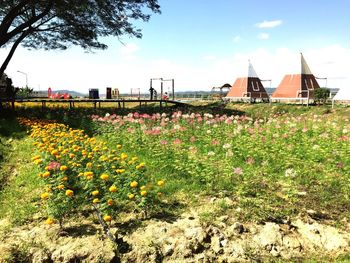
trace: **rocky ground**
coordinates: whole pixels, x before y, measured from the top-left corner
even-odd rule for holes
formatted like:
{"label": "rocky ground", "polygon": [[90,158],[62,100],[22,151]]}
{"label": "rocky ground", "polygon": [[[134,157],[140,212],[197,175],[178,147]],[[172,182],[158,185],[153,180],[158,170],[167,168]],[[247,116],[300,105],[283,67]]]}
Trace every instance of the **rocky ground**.
{"label": "rocky ground", "polygon": [[112,242],[105,238],[99,225],[86,218],[79,222],[69,222],[64,232],[59,232],[58,225],[48,226],[38,220],[28,225],[15,228],[11,228],[8,222],[4,220],[0,223],[0,262],[180,262],[253,262],[298,260],[309,258],[323,258],[334,259],[340,255],[347,255],[350,260],[350,224],[341,230],[315,220],[310,217],[297,218],[279,224],[271,222],[257,223],[241,223],[227,215],[220,216],[212,223],[204,223],[197,211],[188,211],[175,218],[169,218],[138,220],[132,217],[117,225],[112,229],[119,238],[119,257],[114,251]]}

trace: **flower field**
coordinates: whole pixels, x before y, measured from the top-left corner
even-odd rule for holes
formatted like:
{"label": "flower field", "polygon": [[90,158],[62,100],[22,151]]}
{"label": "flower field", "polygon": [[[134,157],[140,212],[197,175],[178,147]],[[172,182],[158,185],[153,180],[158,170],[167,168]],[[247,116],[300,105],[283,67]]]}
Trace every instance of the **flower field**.
{"label": "flower field", "polygon": [[171,114],[147,114],[131,113],[125,116],[107,114],[103,116],[93,115],[92,119],[100,136],[113,145],[122,144],[128,152],[135,153],[148,164],[154,177],[167,179],[166,189],[169,194],[186,193],[188,199],[193,200],[199,196],[226,196],[235,201],[234,214],[243,219],[255,218],[260,220],[273,219],[278,220],[310,210],[315,210],[330,218],[341,218],[349,215],[350,205],[350,126],[349,119],[330,115],[315,115],[307,113],[296,116],[289,114],[272,114],[268,117],[255,119],[245,116],[234,116],[175,112]]}
{"label": "flower field", "polygon": [[[283,241],[274,241],[279,253],[285,249],[291,253],[299,253],[296,257],[321,259],[313,252],[314,242],[302,231],[316,225],[321,232],[320,238],[327,239],[341,236],[331,252],[348,253],[346,241],[349,236],[350,196],[350,112],[348,108],[331,109],[318,107],[275,106],[236,104],[234,108],[195,107],[178,111],[171,107],[159,109],[153,106],[138,112],[134,109],[62,109],[20,108],[16,114],[0,118],[0,239],[4,244],[0,245],[0,254],[6,252],[7,259],[31,258],[35,253],[42,255],[48,253],[55,263],[61,260],[61,251],[68,241],[73,250],[78,247],[85,251],[80,258],[102,258],[109,253],[128,262],[136,257],[141,260],[148,260],[160,252],[172,263],[184,258],[183,251],[191,252],[187,255],[195,262],[201,255],[214,253],[213,262],[224,255],[231,259],[233,244],[239,244],[244,252],[237,259],[251,260],[261,251],[263,260],[273,255],[265,249],[265,231],[290,238],[300,246],[293,247]],[[99,246],[99,253],[84,248],[86,240],[91,240],[90,247]],[[30,242],[23,238],[19,247],[17,230],[26,238],[31,230]],[[223,237],[228,243],[219,250],[215,242]],[[323,249],[320,257],[335,258]],[[37,243],[36,235],[42,236],[45,241]],[[77,255],[67,253],[67,262]],[[198,241],[204,252],[194,245]],[[326,227],[334,227],[327,232]],[[253,241],[255,245],[246,247]],[[177,241],[182,245],[175,247]]]}

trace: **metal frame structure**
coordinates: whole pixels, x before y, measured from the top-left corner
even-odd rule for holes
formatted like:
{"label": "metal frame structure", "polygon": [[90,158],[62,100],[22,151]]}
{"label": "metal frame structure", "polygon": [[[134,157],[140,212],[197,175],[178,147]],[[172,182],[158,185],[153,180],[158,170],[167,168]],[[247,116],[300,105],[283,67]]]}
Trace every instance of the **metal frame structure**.
{"label": "metal frame structure", "polygon": [[159,80],[161,84],[161,92],[160,97],[162,100],[163,96],[163,83],[166,82],[171,82],[172,84],[172,100],[175,100],[175,96],[174,83],[174,79],[170,79],[156,78],[151,78],[150,81],[150,88],[151,90],[153,86],[152,85],[154,80]]}

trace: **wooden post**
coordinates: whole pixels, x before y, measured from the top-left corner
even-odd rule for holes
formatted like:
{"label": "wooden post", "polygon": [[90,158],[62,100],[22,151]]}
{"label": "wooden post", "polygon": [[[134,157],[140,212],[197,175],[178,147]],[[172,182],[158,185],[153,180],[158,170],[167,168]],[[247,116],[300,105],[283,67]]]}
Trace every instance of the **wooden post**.
{"label": "wooden post", "polygon": [[119,110],[121,107],[121,103],[122,102],[118,101],[118,106]]}

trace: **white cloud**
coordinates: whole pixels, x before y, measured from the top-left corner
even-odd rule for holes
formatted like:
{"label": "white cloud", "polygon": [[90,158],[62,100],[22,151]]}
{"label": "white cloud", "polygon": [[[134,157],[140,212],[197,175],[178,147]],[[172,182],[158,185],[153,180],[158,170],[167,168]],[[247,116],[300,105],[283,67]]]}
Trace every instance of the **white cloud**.
{"label": "white cloud", "polygon": [[259,39],[264,40],[265,40],[269,39],[269,34],[265,33],[260,33],[258,36]]}
{"label": "white cloud", "polygon": [[140,49],[140,47],[135,43],[131,42],[126,44],[120,48],[120,52],[122,55],[126,55],[127,56],[132,55],[139,51]]}
{"label": "white cloud", "polygon": [[207,55],[203,57],[203,60],[209,61],[213,61],[216,60],[216,56],[212,55]]}
{"label": "white cloud", "polygon": [[260,28],[273,28],[278,26],[282,24],[282,20],[273,20],[271,21],[264,21],[256,24],[257,27]]}
{"label": "white cloud", "polygon": [[233,42],[236,43],[237,43],[241,41],[241,37],[240,36],[236,36],[233,38]]}

